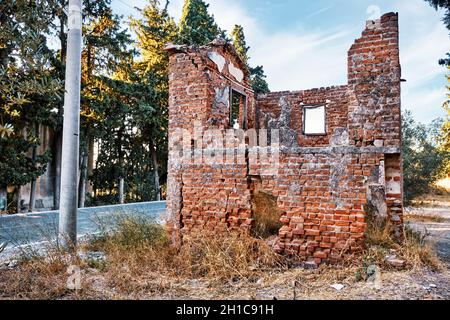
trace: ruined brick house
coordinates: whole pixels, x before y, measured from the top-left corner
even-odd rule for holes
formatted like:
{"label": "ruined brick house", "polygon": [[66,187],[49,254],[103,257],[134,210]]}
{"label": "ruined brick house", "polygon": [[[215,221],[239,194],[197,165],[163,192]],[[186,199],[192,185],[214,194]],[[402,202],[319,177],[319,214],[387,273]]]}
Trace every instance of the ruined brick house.
{"label": "ruined brick house", "polygon": [[[398,14],[389,13],[374,21],[368,21],[361,37],[356,40],[348,52],[348,84],[307,90],[278,92],[255,96],[249,84],[248,70],[231,45],[217,40],[207,46],[195,47],[170,45],[166,48],[170,55],[168,216],[175,234],[184,234],[196,229],[220,232],[229,229],[251,230],[255,225],[254,200],[256,193],[265,192],[275,197],[281,225],[277,233],[276,251],[287,254],[299,254],[304,260],[313,260],[317,263],[338,261],[342,250],[356,250],[362,246],[369,211],[389,220],[399,227],[403,223],[402,211],[401,126],[400,93],[401,72],[399,56]],[[198,133],[196,127],[211,129],[224,137],[234,128],[236,145],[231,148],[227,144],[214,145],[213,140]],[[248,161],[255,151],[265,149],[269,155],[276,149],[279,153],[276,172],[269,171],[261,161]],[[269,144],[254,148],[250,143],[254,134],[278,129],[278,144]],[[238,155],[242,149],[245,161],[201,161],[202,154],[217,155],[218,151]],[[191,157],[189,161],[181,161],[187,150]],[[238,135],[244,129],[252,134]]]}

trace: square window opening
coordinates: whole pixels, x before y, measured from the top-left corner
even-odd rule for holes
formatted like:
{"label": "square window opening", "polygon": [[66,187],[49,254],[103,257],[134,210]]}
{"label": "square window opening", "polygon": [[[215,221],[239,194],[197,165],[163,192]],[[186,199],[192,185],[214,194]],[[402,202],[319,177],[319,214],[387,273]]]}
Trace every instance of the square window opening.
{"label": "square window opening", "polygon": [[304,106],[303,111],[303,135],[326,135],[326,118],[325,105],[319,106]]}

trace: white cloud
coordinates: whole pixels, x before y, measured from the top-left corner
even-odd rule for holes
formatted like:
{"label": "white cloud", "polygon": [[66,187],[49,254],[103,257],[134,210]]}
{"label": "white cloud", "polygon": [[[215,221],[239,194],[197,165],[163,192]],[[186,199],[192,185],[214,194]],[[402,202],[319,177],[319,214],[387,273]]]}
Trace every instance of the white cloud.
{"label": "white cloud", "polygon": [[347,57],[348,46],[340,44],[340,40],[346,36],[346,31],[329,31],[306,34],[293,32],[277,33],[257,43],[256,49],[252,54],[252,63],[259,65],[263,65],[267,75],[271,90],[275,91],[288,90],[295,90],[346,83]]}

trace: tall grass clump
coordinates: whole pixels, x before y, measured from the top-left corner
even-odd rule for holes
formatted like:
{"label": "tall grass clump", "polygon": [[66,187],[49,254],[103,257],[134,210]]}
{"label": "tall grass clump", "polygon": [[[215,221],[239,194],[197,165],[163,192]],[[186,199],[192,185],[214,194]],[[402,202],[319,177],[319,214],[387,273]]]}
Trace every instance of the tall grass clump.
{"label": "tall grass clump", "polygon": [[[418,270],[424,267],[428,267],[434,270],[442,270],[443,264],[437,255],[433,246],[426,240],[427,236],[419,232],[414,230],[409,225],[395,226],[388,220],[377,220],[369,216],[365,235],[366,247],[365,253],[362,258],[366,261],[377,264],[388,269],[392,267],[386,261],[386,256],[393,254],[397,257],[405,262],[405,268],[413,270]],[[395,228],[400,228],[396,233]]]}
{"label": "tall grass clump", "polygon": [[98,236],[87,246],[87,250],[104,252],[107,256],[106,275],[114,286],[121,289],[138,291],[144,287],[148,288],[150,279],[157,273],[159,278],[166,277],[184,279],[204,279],[214,281],[223,281],[252,280],[259,274],[273,268],[284,268],[286,264],[283,258],[277,254],[273,250],[265,241],[253,238],[247,233],[232,231],[215,234],[208,233],[204,231],[193,231],[183,237],[182,245],[178,248],[172,246],[169,240],[165,228],[150,220],[132,216],[123,216],[115,219],[113,227],[107,232]]}

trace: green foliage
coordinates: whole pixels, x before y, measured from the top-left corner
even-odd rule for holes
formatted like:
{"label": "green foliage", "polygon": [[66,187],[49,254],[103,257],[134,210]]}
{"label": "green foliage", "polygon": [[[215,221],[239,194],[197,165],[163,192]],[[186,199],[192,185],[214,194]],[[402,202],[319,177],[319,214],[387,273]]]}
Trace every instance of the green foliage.
{"label": "green foliage", "polygon": [[25,139],[20,135],[15,135],[9,138],[2,140],[0,144],[0,181],[6,185],[17,185],[21,186],[29,183],[32,179],[40,176],[45,172],[47,164],[50,160],[50,153],[46,151],[43,155],[39,155],[34,161],[28,156],[27,152],[34,146],[38,145],[39,141],[33,137],[29,139]]}
{"label": "green foliage", "polygon": [[246,45],[246,44],[244,32],[243,27],[239,25],[235,25],[232,31],[231,35],[233,42],[233,44],[239,56],[244,63],[247,64],[249,59],[248,54],[248,50],[251,48]]}
{"label": "green foliage", "polygon": [[266,76],[264,73],[263,66],[258,66],[254,68],[250,68],[250,82],[254,91],[256,95],[270,92],[267,81],[265,80]]}
{"label": "green foliage", "polygon": [[[446,153],[450,153],[450,95],[448,92],[447,97],[447,101],[445,101],[443,106],[447,113],[443,123],[440,138],[440,151]],[[450,30],[450,1],[446,0],[425,0],[437,10],[442,9],[445,11],[443,21],[448,29]],[[447,57],[439,60],[439,64],[446,66],[450,72],[450,53],[447,53]],[[447,158],[444,162],[445,171],[448,175],[450,172],[450,158]],[[450,75],[447,75],[448,82],[450,83]],[[447,89],[450,93],[450,86],[447,86]]]}
{"label": "green foliage", "polygon": [[[140,53],[139,59],[134,59],[133,55],[125,56],[117,65],[112,76],[98,78],[101,85],[93,84],[93,89],[98,90],[92,96],[96,101],[94,128],[96,140],[101,141],[96,166],[90,178],[94,185],[94,189],[99,191],[96,197],[92,200],[94,204],[116,203],[119,178],[125,179],[125,201],[150,201],[156,198],[156,191],[154,183],[155,164],[152,158],[152,152],[156,152],[159,169],[163,174],[167,169],[168,86],[168,54],[163,50],[166,44],[174,40],[177,32],[177,28],[173,20],[168,14],[166,8],[161,9],[158,1],[153,0],[141,11],[142,19],[131,19],[130,24],[138,39],[136,46]],[[156,151],[151,150],[151,146],[156,146]]]}
{"label": "green foliage", "polygon": [[192,44],[203,45],[207,44],[219,36],[224,38],[224,32],[219,28],[214,20],[214,17],[208,13],[209,4],[207,4],[202,0],[185,0],[181,18],[179,25],[178,42],[181,44],[194,45]]}
{"label": "green foliage", "polygon": [[155,73],[159,76],[164,78],[167,77],[168,59],[168,53],[164,51],[164,47],[170,42],[175,41],[177,33],[177,27],[172,17],[170,17],[166,9],[160,9],[159,1],[155,0],[150,0],[148,5],[141,11],[142,19],[131,19],[130,25],[137,37],[137,46],[140,51],[141,59],[136,63],[135,68],[140,74],[140,76],[144,76],[151,72]]}
{"label": "green foliage", "polygon": [[47,37],[50,33],[50,27],[53,16],[51,8],[54,1],[15,1],[7,0],[1,2],[0,7],[0,184],[22,186],[44,173],[51,155],[47,152],[34,158],[29,155],[30,151],[40,144],[39,140],[30,129],[40,124],[52,125],[54,120],[51,111],[60,100],[63,94],[62,82],[53,78],[51,65],[53,52],[47,47]]}
{"label": "green foliage", "polygon": [[[447,115],[445,119],[445,121],[442,127],[442,131],[441,140],[442,148],[450,152],[450,85],[448,85],[447,88],[448,91],[447,96],[447,101],[443,103],[445,104],[443,106],[447,113]],[[447,76],[448,83],[450,84],[450,73]],[[450,72],[450,66],[447,66],[447,68]]]}
{"label": "green foliage", "polygon": [[246,44],[244,31],[242,26],[236,24],[231,34],[233,44],[239,56],[244,63],[249,66],[250,76],[250,83],[256,95],[270,92],[266,79],[266,75],[264,73],[263,66],[257,66],[254,68],[250,67],[248,63],[249,58],[248,53],[250,48]]}
{"label": "green foliage", "polygon": [[402,118],[403,153],[404,191],[405,200],[408,202],[414,198],[428,192],[432,184],[444,174],[445,161],[449,158],[449,152],[442,149],[439,144],[440,136],[440,129],[443,123],[441,119],[435,120],[428,126],[415,122],[410,111],[406,111]]}
{"label": "green foliage", "polygon": [[[83,0],[83,38],[81,80],[80,182],[86,178],[88,157],[94,141],[98,149],[98,157],[93,170],[87,177],[94,186],[94,198],[88,199],[90,204],[117,203],[119,179],[125,181],[125,201],[145,201],[154,200],[158,192],[156,183],[164,184],[167,175],[168,115],[168,54],[163,48],[170,42],[199,45],[204,45],[218,37],[226,38],[225,32],[220,29],[208,11],[208,6],[203,0],[186,0],[179,26],[167,12],[168,0],[162,6],[159,0],[149,0],[147,6],[141,10],[141,18],[130,18],[129,27],[136,36],[134,40],[124,25],[123,17],[113,14],[110,0],[89,1]],[[52,127],[56,142],[61,138],[62,130],[65,64],[67,53],[67,12],[68,0],[5,0],[0,3],[0,185],[25,185],[43,174],[46,168],[58,168],[58,163],[47,166],[52,157],[58,162],[60,145],[51,141],[49,150],[35,158],[30,155],[41,144],[34,130],[39,126]],[[248,59],[243,27],[237,26],[232,33],[235,46],[246,64]],[[252,69],[251,79],[256,92],[268,92],[262,67]],[[60,42],[55,46],[48,46],[49,39]]]}

